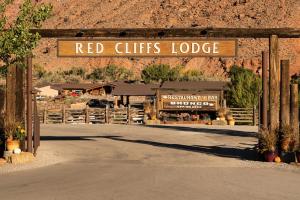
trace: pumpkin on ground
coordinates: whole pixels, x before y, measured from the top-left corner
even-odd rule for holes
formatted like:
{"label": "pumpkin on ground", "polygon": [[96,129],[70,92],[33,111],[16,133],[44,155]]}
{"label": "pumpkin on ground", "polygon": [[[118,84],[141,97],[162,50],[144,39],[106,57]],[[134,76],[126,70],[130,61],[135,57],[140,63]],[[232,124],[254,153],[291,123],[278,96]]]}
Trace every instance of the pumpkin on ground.
{"label": "pumpkin on ground", "polygon": [[273,160],[277,163],[280,163],[281,162],[281,158],[278,156]]}

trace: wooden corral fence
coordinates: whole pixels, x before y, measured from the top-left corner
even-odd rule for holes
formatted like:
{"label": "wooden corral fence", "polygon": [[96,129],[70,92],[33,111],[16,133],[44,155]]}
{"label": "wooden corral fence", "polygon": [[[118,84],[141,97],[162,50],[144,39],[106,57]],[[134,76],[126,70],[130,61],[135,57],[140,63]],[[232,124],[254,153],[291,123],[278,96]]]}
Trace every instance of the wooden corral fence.
{"label": "wooden corral fence", "polygon": [[[144,121],[144,110],[136,108],[127,107],[123,108],[94,108],[76,109],[64,108],[57,109],[46,109],[38,111],[40,123],[49,124],[57,124],[61,123],[70,124],[82,124],[86,123],[91,124],[142,124]],[[258,109],[254,108],[230,108],[230,111],[237,125],[258,125],[259,121],[259,114]]]}
{"label": "wooden corral fence", "polygon": [[252,108],[230,108],[230,111],[232,115],[235,120],[236,124],[241,125],[243,124],[248,125],[254,125],[254,126],[258,125],[259,121],[259,110],[254,107]]}
{"label": "wooden corral fence", "polygon": [[60,123],[71,124],[82,124],[86,123],[91,124],[102,124],[106,123],[117,124],[138,124],[143,123],[144,115],[144,111],[140,109],[134,108],[96,108],[74,109],[66,108],[62,107],[61,109],[49,109],[39,110],[39,118],[41,123],[48,124],[56,124]]}

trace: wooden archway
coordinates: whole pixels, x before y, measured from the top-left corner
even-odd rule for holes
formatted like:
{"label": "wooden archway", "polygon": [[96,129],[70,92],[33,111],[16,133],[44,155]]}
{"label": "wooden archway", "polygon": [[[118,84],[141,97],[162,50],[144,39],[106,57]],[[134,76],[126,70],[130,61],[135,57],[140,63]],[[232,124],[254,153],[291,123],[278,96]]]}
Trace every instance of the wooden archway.
{"label": "wooden archway", "polygon": [[[203,37],[208,38],[268,38],[270,46],[269,57],[267,60],[267,53],[263,53],[263,80],[267,80],[267,61],[269,60],[270,72],[270,87],[272,91],[269,98],[267,94],[267,81],[264,81],[263,88],[263,110],[262,114],[263,118],[262,122],[264,126],[267,126],[268,120],[269,117],[271,127],[276,127],[279,123],[279,95],[280,67],[278,51],[278,38],[300,38],[300,28],[268,28],[264,29],[252,28],[181,28],[173,29],[142,28],[140,29],[35,29],[30,31],[33,33],[38,33],[44,38],[61,38],[90,37],[113,38],[142,38],[146,39],[151,38],[199,38]],[[27,87],[26,91],[27,95],[27,109],[26,116],[28,137],[27,138],[27,151],[32,152],[34,146],[35,152],[39,141],[39,136],[33,133],[32,124],[32,112],[33,114],[32,99],[33,92],[32,85],[32,65],[31,56],[27,60]],[[11,95],[7,96],[8,101],[16,99],[16,89],[12,88]],[[267,118],[267,103],[270,102],[271,112]],[[12,114],[7,110],[7,116]],[[33,134],[37,138],[33,141]],[[17,86],[20,81],[21,80],[17,79]],[[35,127],[36,130],[39,127]]]}

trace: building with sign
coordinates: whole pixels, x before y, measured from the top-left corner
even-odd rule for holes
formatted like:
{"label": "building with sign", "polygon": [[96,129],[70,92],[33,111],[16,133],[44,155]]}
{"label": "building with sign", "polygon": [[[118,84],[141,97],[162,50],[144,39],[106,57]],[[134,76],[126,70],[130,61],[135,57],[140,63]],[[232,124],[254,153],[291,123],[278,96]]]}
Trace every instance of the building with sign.
{"label": "building with sign", "polygon": [[157,117],[165,121],[203,121],[207,120],[214,119],[219,108],[222,107],[224,100],[224,94],[228,88],[228,82],[222,81],[198,81],[196,82],[167,82],[163,83],[156,93],[157,99]]}

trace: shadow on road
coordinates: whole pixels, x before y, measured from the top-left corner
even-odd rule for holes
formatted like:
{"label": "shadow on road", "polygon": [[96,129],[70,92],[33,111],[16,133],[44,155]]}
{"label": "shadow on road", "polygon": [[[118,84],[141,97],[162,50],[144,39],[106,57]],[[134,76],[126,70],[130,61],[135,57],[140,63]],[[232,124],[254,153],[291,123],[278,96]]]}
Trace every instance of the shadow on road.
{"label": "shadow on road", "polygon": [[[42,136],[40,137],[41,141],[78,141],[82,140],[89,141],[96,141],[95,139],[104,137],[102,136]],[[116,135],[115,137],[117,137]]]}
{"label": "shadow on road", "polygon": [[159,125],[146,125],[146,127],[152,128],[171,129],[179,131],[199,132],[222,135],[232,136],[245,137],[256,137],[256,132],[250,132],[234,130],[226,129],[214,129],[195,127],[177,126]]}
{"label": "shadow on road", "polygon": [[253,146],[253,148],[243,148],[245,149],[235,147],[217,146],[209,146],[193,145],[171,144],[158,142],[142,140],[135,140],[125,139],[120,136],[102,136],[102,138],[118,141],[134,143],[143,144],[149,145],[157,147],[168,148],[194,152],[201,153],[218,156],[223,157],[235,158],[243,160],[259,160],[259,158],[258,154],[255,150]]}

